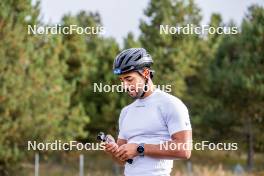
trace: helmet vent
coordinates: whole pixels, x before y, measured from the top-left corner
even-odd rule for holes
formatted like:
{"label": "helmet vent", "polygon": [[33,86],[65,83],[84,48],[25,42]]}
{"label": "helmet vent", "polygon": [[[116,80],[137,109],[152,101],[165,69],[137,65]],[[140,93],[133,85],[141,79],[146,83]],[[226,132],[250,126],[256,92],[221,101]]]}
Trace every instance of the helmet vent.
{"label": "helmet vent", "polygon": [[129,56],[129,59],[128,57],[125,63],[125,64],[129,64],[128,63],[131,59],[133,56],[134,55]]}
{"label": "helmet vent", "polygon": [[141,57],[141,55],[140,55],[133,61],[138,61]]}
{"label": "helmet vent", "polygon": [[125,54],[124,56],[123,56],[119,59],[119,63],[117,67],[120,67],[126,56]]}

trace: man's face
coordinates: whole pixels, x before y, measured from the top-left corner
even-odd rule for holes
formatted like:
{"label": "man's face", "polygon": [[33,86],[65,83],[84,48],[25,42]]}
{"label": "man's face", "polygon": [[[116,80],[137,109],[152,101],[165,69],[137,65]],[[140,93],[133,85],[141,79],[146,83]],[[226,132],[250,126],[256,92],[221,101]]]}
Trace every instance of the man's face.
{"label": "man's face", "polygon": [[128,93],[132,98],[136,98],[139,92],[141,92],[144,88],[145,81],[143,77],[137,72],[128,72],[130,73],[125,73],[119,76],[119,78],[121,81],[124,87],[128,92]]}

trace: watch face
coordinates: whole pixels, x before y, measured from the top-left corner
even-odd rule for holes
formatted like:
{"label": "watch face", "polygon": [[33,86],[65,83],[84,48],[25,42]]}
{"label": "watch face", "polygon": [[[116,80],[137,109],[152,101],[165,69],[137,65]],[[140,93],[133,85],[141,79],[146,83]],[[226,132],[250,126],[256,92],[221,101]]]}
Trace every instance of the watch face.
{"label": "watch face", "polygon": [[143,153],[144,151],[144,147],[143,146],[139,146],[137,149],[137,150],[139,153]]}

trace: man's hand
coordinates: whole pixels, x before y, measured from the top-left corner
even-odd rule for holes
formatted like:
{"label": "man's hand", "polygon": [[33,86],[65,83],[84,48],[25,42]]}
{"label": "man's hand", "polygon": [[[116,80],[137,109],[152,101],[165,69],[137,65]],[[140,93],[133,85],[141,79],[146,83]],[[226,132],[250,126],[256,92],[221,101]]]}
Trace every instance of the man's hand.
{"label": "man's hand", "polygon": [[113,157],[116,153],[118,148],[118,145],[115,143],[105,143],[104,146],[105,146],[105,150],[103,150],[107,153],[112,155]]}
{"label": "man's hand", "polygon": [[115,157],[122,161],[127,161],[125,160],[131,159],[138,155],[137,149],[138,145],[139,144],[132,143],[128,143],[130,144],[124,144],[119,147],[116,152]]}

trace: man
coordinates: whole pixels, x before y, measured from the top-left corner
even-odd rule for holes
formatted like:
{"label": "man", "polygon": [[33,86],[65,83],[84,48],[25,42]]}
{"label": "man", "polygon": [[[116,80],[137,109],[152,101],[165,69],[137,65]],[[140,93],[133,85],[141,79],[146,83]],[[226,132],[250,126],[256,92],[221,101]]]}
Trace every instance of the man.
{"label": "man", "polygon": [[[173,160],[178,158],[187,159],[191,157],[191,150],[189,145],[192,139],[192,131],[188,113],[188,110],[181,100],[156,88],[152,83],[153,71],[151,68],[153,61],[150,55],[142,48],[133,48],[122,51],[116,58],[113,65],[114,73],[118,75],[128,93],[135,101],[122,109],[119,119],[119,133],[117,143],[106,144],[105,151],[112,155],[113,159],[123,166],[125,163],[125,176],[169,176],[173,165]],[[134,159],[132,165],[125,161],[130,159]]]}

